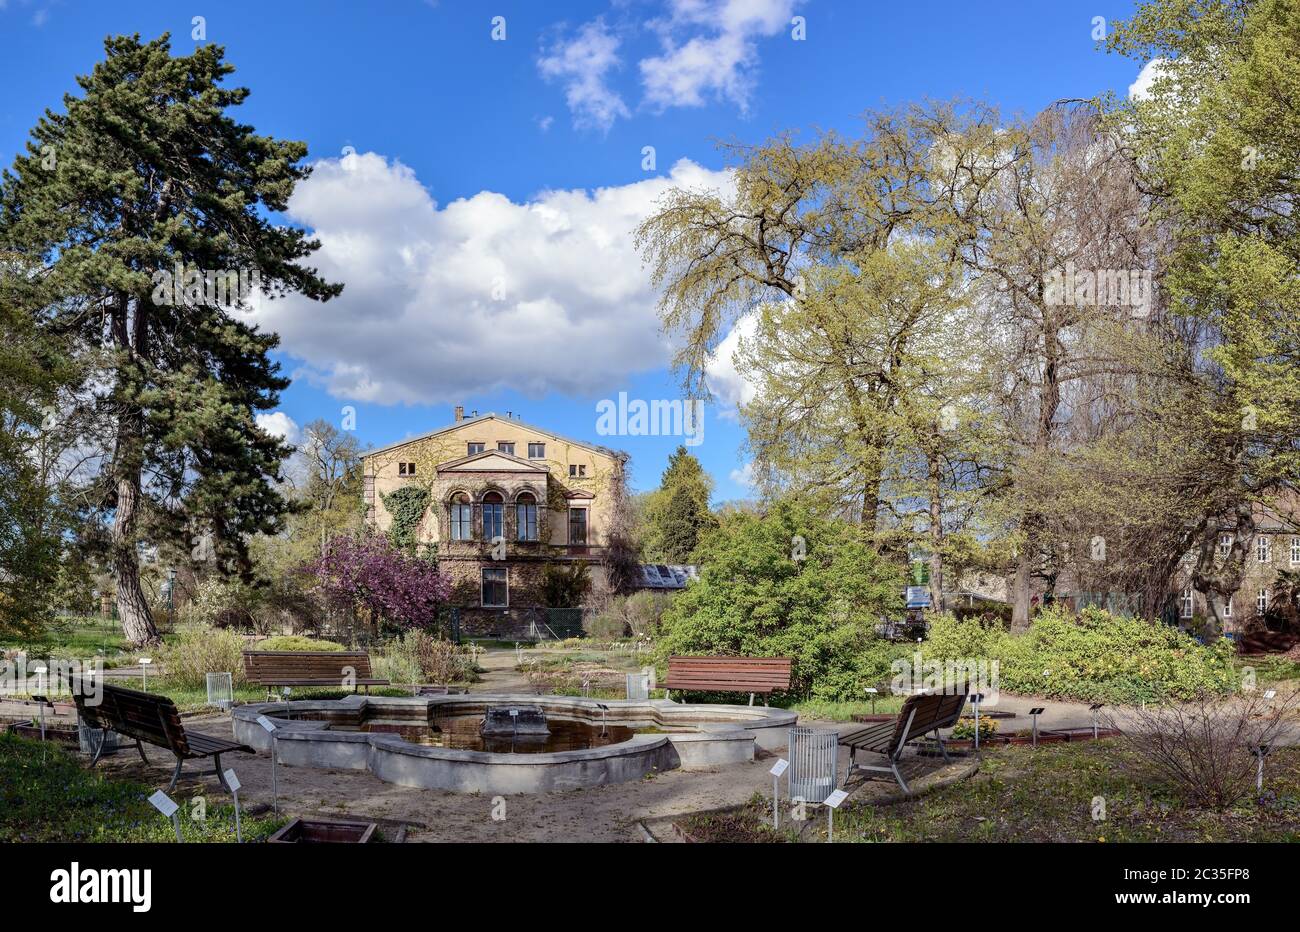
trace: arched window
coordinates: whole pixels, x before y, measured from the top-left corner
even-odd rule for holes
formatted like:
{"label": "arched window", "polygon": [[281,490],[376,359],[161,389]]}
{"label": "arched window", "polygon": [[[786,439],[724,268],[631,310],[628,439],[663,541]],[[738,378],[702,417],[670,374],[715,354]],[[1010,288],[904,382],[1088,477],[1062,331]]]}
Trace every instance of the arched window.
{"label": "arched window", "polygon": [[504,499],[498,492],[487,492],[482,499],[483,533],[484,539],[490,541],[497,537],[504,537]]}
{"label": "arched window", "polygon": [[463,493],[458,493],[452,497],[450,505],[450,535],[452,540],[472,540],[473,534],[472,505],[468,496]]}
{"label": "arched window", "polygon": [[516,499],[516,514],[517,538],[522,541],[534,541],[538,540],[537,508],[535,496],[528,492],[521,492]]}

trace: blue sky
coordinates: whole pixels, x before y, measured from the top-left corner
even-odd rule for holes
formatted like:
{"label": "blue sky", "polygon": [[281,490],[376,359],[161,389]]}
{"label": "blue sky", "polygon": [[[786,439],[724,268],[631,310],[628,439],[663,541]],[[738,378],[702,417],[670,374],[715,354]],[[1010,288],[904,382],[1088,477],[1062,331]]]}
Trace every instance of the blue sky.
{"label": "blue sky", "polygon": [[[629,451],[635,488],[653,488],[678,438],[596,436],[596,403],[604,398],[672,399],[681,391],[666,363],[670,347],[655,325],[653,294],[626,231],[670,183],[722,184],[719,140],[753,143],[785,130],[855,132],[862,110],[925,98],[977,97],[1013,112],[1031,113],[1059,98],[1127,91],[1138,65],[1096,49],[1093,18],[1124,19],[1133,4],[1069,0],[919,0],[892,4],[823,0],[679,0],[675,2],[355,2],[198,4],[0,0],[0,163],[9,164],[44,107],[57,107],[100,57],[108,33],[172,34],[174,51],[194,47],[192,17],[203,15],[207,41],[222,45],[251,97],[238,115],[263,133],[306,141],[319,169],[291,207],[289,220],[315,228],[325,244],[317,265],[346,285],[342,299],[323,305],[291,301],[258,310],[259,322],[283,334],[279,361],[294,379],[273,424],[289,431],[319,417],[339,421],[344,405],[354,406],[361,443],[378,446],[443,425],[457,401],[480,412],[512,410],[531,423]],[[743,435],[724,399],[707,409],[703,443],[693,449],[716,480],[716,500],[745,497]],[[792,39],[791,17],[804,16],[806,39]],[[505,17],[505,40],[492,39],[495,16]],[[654,149],[654,168],[644,167],[646,146]]]}

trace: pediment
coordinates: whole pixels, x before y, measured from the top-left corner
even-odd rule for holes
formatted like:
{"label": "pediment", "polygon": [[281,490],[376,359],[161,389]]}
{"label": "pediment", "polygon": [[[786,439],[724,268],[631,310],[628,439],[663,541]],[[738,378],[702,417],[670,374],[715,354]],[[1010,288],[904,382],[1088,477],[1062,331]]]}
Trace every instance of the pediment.
{"label": "pediment", "polygon": [[441,464],[437,468],[438,473],[478,473],[483,472],[545,474],[549,471],[546,467],[515,456],[497,451],[486,451]]}

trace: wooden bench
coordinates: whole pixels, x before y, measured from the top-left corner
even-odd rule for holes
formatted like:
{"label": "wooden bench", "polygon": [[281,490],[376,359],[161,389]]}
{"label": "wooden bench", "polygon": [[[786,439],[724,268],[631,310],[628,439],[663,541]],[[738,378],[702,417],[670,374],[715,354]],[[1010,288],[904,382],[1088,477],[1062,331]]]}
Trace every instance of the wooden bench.
{"label": "wooden bench", "polygon": [[246,679],[250,684],[265,686],[271,695],[272,687],[282,686],[352,687],[354,691],[363,686],[368,694],[370,686],[387,686],[390,680],[373,678],[369,654],[364,651],[246,651],[242,654]]}
{"label": "wooden bench", "polygon": [[784,691],[790,688],[792,660],[787,657],[678,656],[671,656],[669,660],[668,674],[662,685],[666,690],[666,698],[670,697],[671,690],[694,691],[748,692],[751,707],[756,693],[766,697],[774,691]]}
{"label": "wooden bench", "polygon": [[[930,733],[934,734],[946,763],[950,759],[938,730],[956,725],[966,702],[966,694],[951,694],[937,693],[912,695],[904,703],[899,715],[893,720],[873,724],[841,736],[838,745],[850,748],[850,762],[845,781],[857,769],[892,773],[906,794],[912,793],[899,771],[897,764],[907,744]],[[857,764],[856,759],[859,750],[885,756],[888,767]]]}
{"label": "wooden bench", "polygon": [[200,774],[215,774],[223,788],[230,791],[221,767],[221,754],[231,752],[256,753],[254,749],[244,744],[186,730],[182,725],[178,710],[170,698],[105,683],[98,686],[102,692],[99,703],[93,703],[94,692],[86,696],[79,680],[73,680],[74,700],[80,719],[89,727],[101,729],[101,739],[89,766],[93,768],[102,755],[107,734],[111,730],[135,740],[137,750],[145,763],[150,764],[141,741],[168,749],[176,758],[176,767],[166,791],[173,791],[179,778],[184,760],[213,757],[214,769]]}

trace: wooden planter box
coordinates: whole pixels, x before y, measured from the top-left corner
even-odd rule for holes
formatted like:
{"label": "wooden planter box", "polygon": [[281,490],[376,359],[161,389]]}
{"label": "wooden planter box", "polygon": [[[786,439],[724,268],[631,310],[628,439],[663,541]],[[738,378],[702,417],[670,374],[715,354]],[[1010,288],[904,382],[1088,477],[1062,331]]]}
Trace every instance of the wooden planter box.
{"label": "wooden planter box", "polygon": [[294,819],[270,837],[267,843],[290,844],[328,843],[361,844],[369,843],[376,829],[376,823],[357,821],[340,821],[334,822]]}
{"label": "wooden planter box", "polygon": [[[47,722],[45,728],[45,740],[75,749],[80,745],[77,727],[70,727],[63,723],[55,724]],[[9,724],[8,731],[20,737],[36,740],[41,740],[41,728],[37,720]]]}

